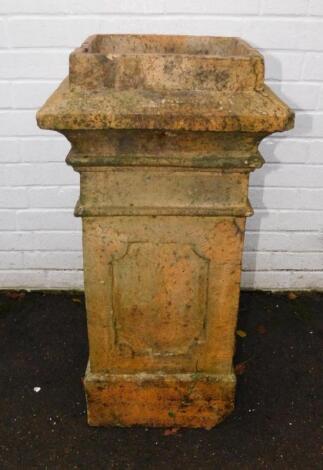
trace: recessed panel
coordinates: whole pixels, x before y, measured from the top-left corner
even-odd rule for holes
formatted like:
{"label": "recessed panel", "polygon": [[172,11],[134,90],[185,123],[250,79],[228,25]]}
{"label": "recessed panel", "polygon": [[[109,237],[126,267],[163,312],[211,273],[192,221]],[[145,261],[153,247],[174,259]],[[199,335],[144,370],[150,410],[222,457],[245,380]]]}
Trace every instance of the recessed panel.
{"label": "recessed panel", "polygon": [[156,355],[174,355],[187,353],[192,346],[204,340],[206,323],[208,272],[208,260],[200,256],[191,244],[161,243],[139,243],[130,243],[126,254],[113,262],[113,309],[116,344],[121,352],[143,355],[149,354]]}

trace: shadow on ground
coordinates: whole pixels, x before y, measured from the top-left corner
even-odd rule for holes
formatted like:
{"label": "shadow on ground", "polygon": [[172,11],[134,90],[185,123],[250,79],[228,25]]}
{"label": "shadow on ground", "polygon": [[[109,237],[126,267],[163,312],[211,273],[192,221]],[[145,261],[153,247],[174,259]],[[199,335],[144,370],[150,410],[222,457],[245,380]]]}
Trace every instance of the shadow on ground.
{"label": "shadow on ground", "polygon": [[175,434],[165,435],[164,430],[143,428],[91,428],[87,426],[85,404],[81,380],[87,361],[87,347],[84,299],[80,294],[6,293],[0,294],[0,466],[2,470],[13,469],[189,469],[319,469],[322,446],[322,403],[319,398],[323,388],[323,379],[321,371],[323,328],[323,294],[294,295],[244,292],[241,297],[239,327],[247,336],[237,338],[236,368],[238,375],[236,411],[223,423],[211,431],[199,430],[180,430]]}

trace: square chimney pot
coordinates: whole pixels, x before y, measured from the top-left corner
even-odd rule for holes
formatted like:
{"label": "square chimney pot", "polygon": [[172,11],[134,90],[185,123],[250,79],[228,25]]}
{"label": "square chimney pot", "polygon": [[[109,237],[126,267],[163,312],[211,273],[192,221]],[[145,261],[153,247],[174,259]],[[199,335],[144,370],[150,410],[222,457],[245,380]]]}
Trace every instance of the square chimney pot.
{"label": "square chimney pot", "polygon": [[240,287],[241,261],[246,217],[253,214],[248,198],[249,173],[264,164],[258,149],[259,141],[272,133],[293,127],[293,113],[264,83],[264,61],[259,53],[239,38],[219,37],[132,35],[94,35],[70,55],[69,75],[37,114],[38,126],[60,132],[72,143],[67,161],[80,175],[80,197],[74,213],[83,219],[84,278],[89,342],[89,361],[84,381],[89,424],[96,426],[115,425],[120,426],[213,427],[233,410],[236,380],[232,364]]}

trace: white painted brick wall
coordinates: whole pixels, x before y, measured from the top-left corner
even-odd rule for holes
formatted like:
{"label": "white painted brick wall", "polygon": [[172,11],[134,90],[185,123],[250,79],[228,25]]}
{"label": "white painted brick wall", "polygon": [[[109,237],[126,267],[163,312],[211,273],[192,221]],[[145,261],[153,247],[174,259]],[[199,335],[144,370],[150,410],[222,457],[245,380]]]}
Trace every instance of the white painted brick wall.
{"label": "white painted brick wall", "polygon": [[82,262],[80,220],[73,217],[73,209],[78,193],[79,177],[63,162],[70,146],[62,137],[52,132],[38,130],[35,120],[35,112],[67,73],[69,52],[92,33],[164,33],[241,36],[263,52],[265,57],[267,82],[296,112],[296,130],[267,138],[260,146],[268,164],[251,177],[250,198],[256,214],[248,221],[244,257],[243,287],[273,289],[323,289],[323,0],[41,0],[0,0],[0,214],[0,288],[82,288]]}

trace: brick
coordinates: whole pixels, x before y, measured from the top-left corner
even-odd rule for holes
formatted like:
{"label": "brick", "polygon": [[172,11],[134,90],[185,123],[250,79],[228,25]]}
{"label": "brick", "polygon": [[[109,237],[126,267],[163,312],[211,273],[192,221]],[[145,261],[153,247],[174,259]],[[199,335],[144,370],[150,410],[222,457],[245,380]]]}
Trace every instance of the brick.
{"label": "brick", "polygon": [[313,20],[311,21],[307,21],[298,26],[301,26],[300,32],[297,44],[297,48],[305,50],[322,51],[323,47],[322,22],[319,20]]}
{"label": "brick", "polygon": [[300,164],[308,162],[309,163],[317,163],[320,161],[312,162],[310,156],[311,152],[310,147],[311,144],[309,140],[294,139],[274,139],[268,138],[263,141],[259,147],[259,149],[264,158],[267,163],[296,163]]}
{"label": "brick", "polygon": [[309,13],[310,15],[314,15],[323,16],[323,5],[322,0],[310,0],[309,11]]}
{"label": "brick", "polygon": [[323,166],[311,165],[283,165],[267,164],[259,171],[252,174],[250,180],[251,186],[268,186],[266,187],[274,186],[285,187],[283,186],[292,187],[313,187],[322,188],[323,170]]}
{"label": "brick", "polygon": [[43,187],[38,187],[36,188],[30,188],[28,192],[29,206],[35,208],[72,208],[74,207],[79,195],[79,187],[57,187],[53,188]]}
{"label": "brick", "polygon": [[260,18],[256,20],[250,20],[245,23],[243,31],[244,38],[248,41],[264,49],[281,49],[283,43],[284,49],[288,49],[292,50],[297,48],[299,30],[300,26],[297,22],[286,19],[277,21],[277,19],[267,18]]}
{"label": "brick", "polygon": [[261,251],[298,252],[305,253],[309,251],[323,252],[323,233],[319,232],[288,232],[278,231],[276,232],[247,232],[245,239],[245,251]]}
{"label": "brick", "polygon": [[322,211],[313,211],[271,210],[255,209],[254,216],[247,220],[247,230],[252,231],[309,231],[319,231],[323,229],[323,222]]}
{"label": "brick", "polygon": [[297,272],[290,272],[290,285],[294,288],[304,290],[304,289],[317,290],[322,290],[323,286],[323,271],[317,271]]}
{"label": "brick", "polygon": [[[8,21],[8,28],[9,44],[11,48],[20,47],[24,48],[29,47],[56,47],[69,46],[73,47],[73,38],[76,34],[78,30],[82,35],[82,25],[89,23],[89,20],[72,19],[67,17],[59,18],[53,18],[49,16],[41,19],[33,17],[11,17]],[[61,33],[57,34],[58,30]]]}
{"label": "brick", "polygon": [[15,135],[17,136],[40,135],[44,135],[49,136],[51,133],[51,131],[42,130],[37,127],[35,115],[35,111],[23,111],[14,110],[10,111],[0,111],[0,136],[11,136]]}
{"label": "brick", "polygon": [[192,0],[188,1],[184,0],[165,0],[165,13],[177,13],[186,14],[190,13],[201,14],[214,14],[221,15],[225,14],[240,15],[257,14],[259,9],[259,0],[245,0],[241,2],[237,2],[236,0],[203,0],[203,2],[196,0]]}
{"label": "brick", "polygon": [[321,210],[323,207],[323,191],[321,188],[317,189],[284,188],[278,187],[280,188],[263,187],[265,188],[250,188],[249,194],[251,203],[254,208],[265,209],[288,209]]}
{"label": "brick", "polygon": [[320,95],[318,101],[318,108],[319,110],[323,110],[323,86],[322,86],[320,91]]}
{"label": "brick", "polygon": [[12,252],[0,251],[0,265],[1,269],[18,269],[23,267],[23,253],[18,251]]}
{"label": "brick", "polygon": [[4,187],[0,187],[0,208],[23,208],[27,207],[28,202],[26,190],[25,188],[16,188]]}
{"label": "brick", "polygon": [[[25,210],[17,211],[17,226],[19,230],[51,230],[55,231],[60,230],[72,230],[70,231],[80,230],[81,225],[81,221],[73,216],[72,210],[48,210],[50,209],[42,210],[33,210]],[[0,213],[0,222],[1,220],[1,211]]]}
{"label": "brick", "polygon": [[281,252],[276,251],[274,252],[260,252],[245,252],[243,258],[243,269],[247,271],[269,271],[284,270],[288,271],[303,270],[318,270],[322,269],[323,263],[323,252],[319,253],[303,253]]}
{"label": "brick", "polygon": [[261,13],[265,15],[306,15],[308,6],[308,0],[262,0],[261,5]]}
{"label": "brick", "polygon": [[267,49],[295,49],[302,51],[310,50],[317,51],[322,50],[323,46],[322,23],[316,19],[309,22],[298,19],[282,18],[277,19],[273,18],[263,18],[251,19],[245,22],[242,33],[245,39],[259,47]]}
{"label": "brick", "polygon": [[63,269],[82,269],[82,252],[70,252],[66,251],[62,252],[56,251],[54,252],[35,251],[31,252],[24,252],[24,267],[28,269]]}
{"label": "brick", "polygon": [[271,290],[291,289],[292,285],[291,280],[291,272],[287,271],[256,271],[246,271],[242,273],[242,277],[241,282],[242,288],[249,289],[260,289],[264,286],[270,286]]}
{"label": "brick", "polygon": [[[93,33],[93,31],[101,31],[99,19],[89,19],[85,17],[71,17],[65,16],[60,18],[47,16],[40,19],[31,17],[19,18],[10,18],[8,25],[9,43],[11,47],[20,47],[24,48],[29,47],[74,47],[82,42],[85,38]],[[102,21],[102,23],[108,23],[112,24],[112,19],[109,21]]]}
{"label": "brick", "polygon": [[16,228],[16,214],[14,210],[0,210],[0,230],[3,231],[8,231],[15,230]]}
{"label": "brick", "polygon": [[280,52],[273,50],[266,50],[266,49],[261,51],[264,56],[265,62],[265,76],[266,80],[296,80],[300,79],[302,70],[302,66],[304,61],[304,51],[290,52]]}
{"label": "brick", "polygon": [[12,163],[19,162],[21,158],[20,157],[18,148],[19,142],[14,138],[0,138],[0,159],[1,163]]}
{"label": "brick", "polygon": [[57,138],[55,133],[52,138],[30,138],[26,139],[22,138],[17,143],[19,156],[22,161],[31,163],[38,162],[44,163],[47,162],[60,162],[62,163],[70,148],[69,142],[65,139],[58,137]]}
{"label": "brick", "polygon": [[85,2],[82,0],[71,0],[72,6],[71,4],[70,12],[74,13],[91,14],[97,13],[106,14],[117,14],[124,13],[140,14],[163,13],[165,8],[165,0],[121,0],[117,2],[108,2],[105,0],[93,0],[90,2]]}
{"label": "brick", "polygon": [[73,170],[62,163],[39,163],[35,164],[20,163],[12,165],[8,164],[4,166],[3,171],[0,176],[0,181],[9,186],[19,186],[26,185],[24,186],[43,185],[77,185],[79,181],[79,177]]}
{"label": "brick", "polygon": [[22,288],[31,289],[43,289],[46,285],[46,271],[26,270],[0,270],[0,284],[3,289],[24,289]]}
{"label": "brick", "polygon": [[250,271],[242,273],[242,288],[249,289],[260,289],[264,286],[270,286],[270,290],[288,290],[292,289],[295,290],[314,289],[321,290],[323,286],[323,271],[315,272],[304,271],[306,272],[272,271],[274,272],[267,271],[259,272]]}
{"label": "brick", "polygon": [[14,231],[16,232],[7,231],[9,232],[0,231],[0,244],[1,250],[6,251],[15,251],[32,250],[34,245],[33,244],[33,232],[22,232]]}
{"label": "brick", "polygon": [[21,81],[12,83],[12,100],[14,108],[29,108],[36,109],[40,107],[53,92],[57,88],[58,84],[58,81],[46,82],[40,82]]}
{"label": "brick", "polygon": [[77,270],[78,271],[68,270],[58,270],[54,271],[50,270],[47,277],[47,287],[51,289],[70,289],[83,290],[83,271]]}
{"label": "brick", "polygon": [[82,236],[80,231],[62,231],[58,232],[46,231],[41,232],[33,232],[33,249],[40,251],[42,250],[49,251],[82,251]]}
{"label": "brick", "polygon": [[322,136],[323,122],[323,112],[303,112],[299,111],[296,115],[296,124],[293,130],[288,131],[288,137],[314,137],[318,138]]}
{"label": "brick", "polygon": [[303,76],[303,79],[308,80],[323,80],[323,53],[307,53],[305,57]]}
{"label": "brick", "polygon": [[321,290],[323,286],[323,271],[315,271],[311,272],[307,271],[271,271],[251,271],[242,273],[242,288],[253,289],[259,289],[264,287],[262,286],[270,286],[270,289],[275,290],[284,290],[297,289],[295,290],[314,289]]}
{"label": "brick", "polygon": [[2,47],[3,48],[8,46],[7,40],[6,27],[5,20],[0,18],[0,47]]}
{"label": "brick", "polygon": [[0,14],[17,14],[21,15],[26,14],[49,13],[67,13],[66,5],[68,3],[63,0],[43,0],[40,2],[37,0],[26,0],[22,2],[19,0],[1,0],[0,7]]}
{"label": "brick", "polygon": [[289,104],[289,106],[295,110],[315,110],[318,106],[319,99],[320,93],[320,84],[302,83],[298,83],[284,82],[282,83],[270,83],[270,87],[274,90],[281,99]]}
{"label": "brick", "polygon": [[69,51],[53,50],[36,51],[24,50],[17,50],[11,49],[6,51],[0,51],[0,61],[1,65],[0,70],[0,79],[27,79],[31,78],[40,79],[63,79],[68,73],[68,57]]}
{"label": "brick", "polygon": [[117,2],[113,2],[105,0],[93,0],[90,2],[85,2],[82,0],[54,0],[30,0],[22,2],[19,0],[1,0],[0,9],[0,13],[9,14],[49,14],[53,15],[62,14],[86,14],[101,13],[105,14],[110,13],[162,13],[164,9],[164,0],[120,0]]}
{"label": "brick", "polygon": [[309,144],[309,153],[308,162],[314,164],[322,164],[323,146],[323,140],[311,140]]}
{"label": "brick", "polygon": [[7,82],[0,82],[0,109],[10,108],[11,107],[13,103],[12,94],[12,87],[10,81],[5,81]]}

